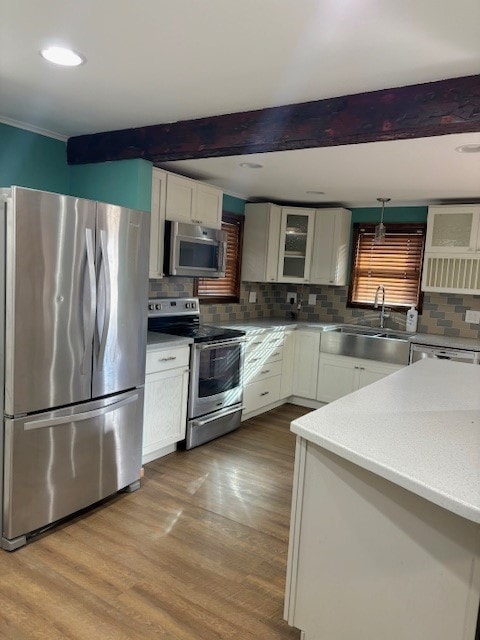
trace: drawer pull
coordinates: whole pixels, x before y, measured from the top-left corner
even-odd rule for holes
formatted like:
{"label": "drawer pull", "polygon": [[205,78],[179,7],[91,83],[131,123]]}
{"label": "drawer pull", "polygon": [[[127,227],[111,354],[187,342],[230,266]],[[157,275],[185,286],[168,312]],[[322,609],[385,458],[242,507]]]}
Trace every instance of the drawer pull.
{"label": "drawer pull", "polygon": [[279,356],[280,354],[280,352],[275,352],[277,353],[273,353],[272,356],[272,357]]}
{"label": "drawer pull", "polygon": [[269,391],[264,391],[266,392],[263,392],[259,395],[261,396],[265,396],[269,394]]}
{"label": "drawer pull", "polygon": [[261,374],[265,374],[270,373],[270,370],[269,369],[261,371]]}
{"label": "drawer pull", "polygon": [[255,341],[257,342],[252,342],[251,345],[253,346],[257,345],[261,345],[262,343],[262,341]]}
{"label": "drawer pull", "polygon": [[175,356],[172,356],[168,357],[161,358],[157,361],[161,362],[164,362],[176,360],[178,358]]}
{"label": "drawer pull", "polygon": [[249,362],[255,362],[261,359],[259,358],[254,358],[249,360],[251,361]]}

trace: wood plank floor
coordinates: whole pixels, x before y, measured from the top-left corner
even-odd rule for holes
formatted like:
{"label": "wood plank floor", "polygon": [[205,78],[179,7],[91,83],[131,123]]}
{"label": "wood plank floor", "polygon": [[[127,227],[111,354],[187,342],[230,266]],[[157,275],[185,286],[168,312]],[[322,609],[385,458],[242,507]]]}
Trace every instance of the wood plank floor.
{"label": "wood plank floor", "polygon": [[288,429],[290,420],[309,411],[289,404],[246,422],[237,431],[189,452],[177,452],[147,465],[141,490],[131,494],[122,494],[12,553],[0,551],[0,639],[5,640],[57,639],[100,640],[164,639],[175,640],[248,640],[299,639],[299,632],[282,621],[295,439]]}

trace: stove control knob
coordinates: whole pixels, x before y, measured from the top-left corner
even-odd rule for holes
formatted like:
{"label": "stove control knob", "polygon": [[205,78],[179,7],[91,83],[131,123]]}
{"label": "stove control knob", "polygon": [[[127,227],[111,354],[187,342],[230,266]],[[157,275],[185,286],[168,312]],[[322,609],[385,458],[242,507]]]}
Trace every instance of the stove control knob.
{"label": "stove control knob", "polygon": [[162,309],[162,305],[159,303],[160,304],[156,304],[155,307],[157,310],[161,310]]}
{"label": "stove control knob", "polygon": [[155,305],[153,304],[149,304],[148,306],[149,310],[153,311],[155,309]]}
{"label": "stove control knob", "polygon": [[194,302],[191,303],[191,308],[194,309],[196,308],[196,303]]}

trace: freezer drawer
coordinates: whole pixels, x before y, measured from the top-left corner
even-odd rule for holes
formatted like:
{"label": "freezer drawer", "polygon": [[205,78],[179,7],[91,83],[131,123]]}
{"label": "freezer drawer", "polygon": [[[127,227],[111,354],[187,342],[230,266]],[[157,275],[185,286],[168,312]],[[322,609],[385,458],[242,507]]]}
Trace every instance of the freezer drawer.
{"label": "freezer drawer", "polygon": [[68,408],[5,421],[5,470],[2,538],[10,540],[45,526],[90,505],[138,480],[140,475],[143,408],[143,387],[130,392]]}

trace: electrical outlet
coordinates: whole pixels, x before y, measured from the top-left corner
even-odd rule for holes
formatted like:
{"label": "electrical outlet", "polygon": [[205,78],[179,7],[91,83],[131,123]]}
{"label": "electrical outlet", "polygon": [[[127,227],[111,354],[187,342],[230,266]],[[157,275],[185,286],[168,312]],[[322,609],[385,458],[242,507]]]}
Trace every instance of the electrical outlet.
{"label": "electrical outlet", "polygon": [[296,303],[297,301],[297,293],[295,292],[287,292],[286,302],[289,303]]}
{"label": "electrical outlet", "polygon": [[313,306],[317,305],[316,304],[316,294],[309,294],[308,299],[308,305]]}
{"label": "electrical outlet", "polygon": [[470,323],[476,324],[480,324],[480,311],[468,310],[467,310],[465,314],[465,322]]}
{"label": "electrical outlet", "polygon": [[257,292],[255,291],[251,291],[249,294],[249,303],[256,303],[257,299]]}

